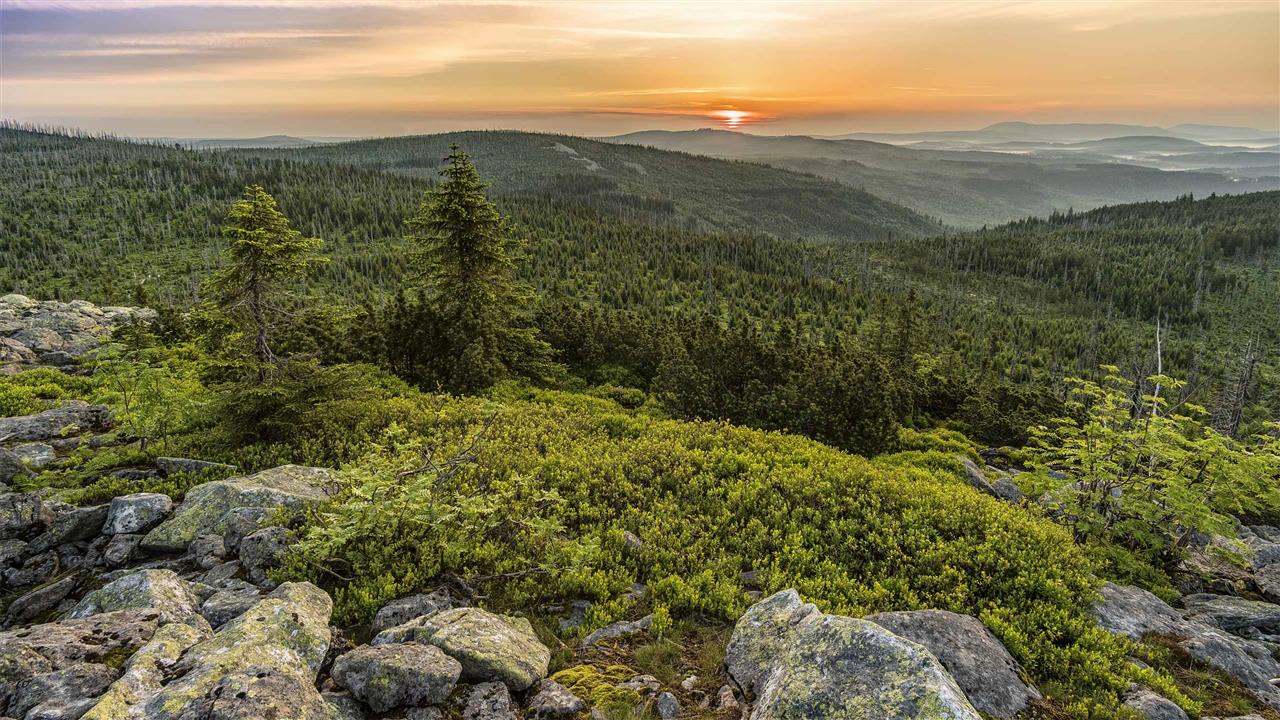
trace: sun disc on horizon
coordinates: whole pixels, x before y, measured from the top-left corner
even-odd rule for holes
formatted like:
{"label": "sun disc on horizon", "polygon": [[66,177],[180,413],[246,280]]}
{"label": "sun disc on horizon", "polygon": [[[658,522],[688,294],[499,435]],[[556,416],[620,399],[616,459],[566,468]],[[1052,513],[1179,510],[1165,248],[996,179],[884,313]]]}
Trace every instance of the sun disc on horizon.
{"label": "sun disc on horizon", "polygon": [[748,111],[729,109],[713,111],[710,115],[717,119],[723,128],[731,130],[735,130],[751,120],[754,114]]}

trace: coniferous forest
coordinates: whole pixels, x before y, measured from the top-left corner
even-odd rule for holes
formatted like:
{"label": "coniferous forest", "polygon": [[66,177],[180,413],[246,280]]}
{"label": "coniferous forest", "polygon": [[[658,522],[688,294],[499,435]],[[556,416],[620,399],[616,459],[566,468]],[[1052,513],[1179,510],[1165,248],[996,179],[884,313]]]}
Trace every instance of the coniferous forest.
{"label": "coniferous forest", "polygon": [[[272,149],[196,150],[8,123],[0,134],[0,351],[0,479],[13,491],[0,497],[0,579],[7,625],[36,628],[0,641],[0,671],[13,665],[14,689],[0,683],[0,712],[38,718],[31,683],[45,677],[38,628],[160,607],[154,638],[183,645],[168,676],[141,690],[112,690],[161,648],[139,642],[82,660],[108,679],[75,717],[225,717],[191,711],[240,671],[215,657],[266,670],[243,678],[247,717],[393,717],[430,706],[461,717],[1044,718],[1148,718],[1138,688],[1186,717],[1277,716],[1274,604],[1280,601],[1280,274],[1280,191],[1115,205],[963,231],[835,181],[759,165],[557,135],[485,131]],[[808,631],[814,620],[876,634],[902,676],[864,678],[868,651]],[[969,658],[913,623],[931,609],[988,640]],[[844,680],[781,687],[827,661],[838,657]],[[254,684],[279,671],[292,678],[285,692]],[[304,659],[280,670],[278,645]],[[252,617],[293,617],[263,630]],[[1007,671],[965,674],[964,662]],[[508,715],[475,715],[496,701]]]}

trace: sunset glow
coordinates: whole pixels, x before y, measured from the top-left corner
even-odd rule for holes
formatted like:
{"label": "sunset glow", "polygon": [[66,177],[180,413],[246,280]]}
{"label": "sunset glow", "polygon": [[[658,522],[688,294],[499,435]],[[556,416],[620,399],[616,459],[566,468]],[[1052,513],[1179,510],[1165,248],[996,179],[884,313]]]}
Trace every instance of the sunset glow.
{"label": "sunset glow", "polygon": [[768,133],[975,127],[997,120],[1233,124],[1275,128],[1280,111],[1280,3],[1111,0],[1088,2],[638,2],[412,2],[397,0],[182,0],[2,0],[0,18],[3,116],[136,134],[393,134],[474,127],[513,128],[604,134],[647,128],[746,127]]}

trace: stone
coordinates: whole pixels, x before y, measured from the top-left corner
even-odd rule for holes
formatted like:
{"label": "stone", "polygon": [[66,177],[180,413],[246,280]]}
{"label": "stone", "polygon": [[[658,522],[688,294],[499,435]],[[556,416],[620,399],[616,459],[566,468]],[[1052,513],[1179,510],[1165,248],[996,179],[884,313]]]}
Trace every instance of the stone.
{"label": "stone", "polygon": [[[204,570],[209,570],[224,562],[226,555],[226,551],[222,535],[206,533],[197,536],[188,546],[188,553],[197,568]],[[145,545],[146,538],[142,541]]]}
{"label": "stone", "polygon": [[103,534],[111,535],[144,533],[159,524],[173,510],[173,501],[169,496],[158,493],[136,493],[116,497],[111,500],[107,517],[102,529]]}
{"label": "stone", "polygon": [[13,454],[17,455],[21,462],[30,469],[39,470],[56,461],[56,452],[53,446],[46,443],[35,442],[22,444],[10,448]]}
{"label": "stone", "polygon": [[224,546],[227,551],[233,553],[238,552],[240,544],[245,537],[266,526],[268,519],[273,511],[269,508],[253,507],[234,508],[223,515],[219,523],[224,527],[223,536]]}
{"label": "stone", "polygon": [[29,648],[18,645],[0,646],[0,711],[7,707],[18,686],[25,681],[53,671],[53,666],[47,659]]}
{"label": "stone", "polygon": [[66,620],[14,629],[0,633],[0,657],[26,649],[40,655],[50,662],[54,670],[82,662],[99,662],[118,653],[131,652],[149,641],[160,624],[159,614],[152,610],[129,610],[98,615],[89,618]]}
{"label": "stone", "polygon": [[200,612],[214,628],[218,628],[252,608],[260,599],[260,594],[257,588],[250,585],[246,588],[217,590],[201,604]]}
{"label": "stone", "polygon": [[209,717],[216,701],[218,720],[248,720],[252,718],[289,718],[293,720],[331,720],[329,707],[313,684],[332,640],[328,623],[333,603],[326,593],[309,583],[284,583],[247,612],[228,623],[212,637],[190,648],[167,674],[174,678],[142,705],[142,715],[149,720],[183,720]]}
{"label": "stone", "polygon": [[291,533],[285,527],[273,526],[258,530],[242,539],[239,549],[239,558],[250,582],[261,585],[269,582],[268,571],[280,567],[289,550],[292,540]]}
{"label": "stone", "polygon": [[1268,634],[1280,634],[1280,605],[1230,596],[1206,594],[1195,594],[1182,598],[1187,618],[1199,620],[1224,630],[1238,634],[1243,630],[1252,629]]}
{"label": "stone", "polygon": [[1271,683],[1272,679],[1280,677],[1280,665],[1266,644],[1237,637],[1215,628],[1202,626],[1201,631],[1179,643],[1183,650],[1195,658],[1233,677],[1252,692],[1256,697],[1274,709],[1280,709],[1280,689]]}
{"label": "stone", "polygon": [[372,624],[372,631],[376,634],[419,617],[430,615],[438,611],[452,609],[455,604],[447,590],[441,589],[427,594],[417,594],[393,600],[379,609]]}
{"label": "stone", "polygon": [[368,716],[367,709],[364,704],[352,697],[348,693],[327,691],[322,693],[322,697],[329,706],[334,720],[367,720]]}
{"label": "stone", "polygon": [[1255,581],[1260,593],[1267,601],[1280,604],[1280,564],[1273,564],[1260,569],[1255,575]]}
{"label": "stone", "polygon": [[866,618],[895,634],[923,645],[940,661],[977,710],[995,718],[1012,719],[1042,697],[1038,691],[1023,682],[1018,664],[996,637],[977,618],[939,610],[879,613]]}
{"label": "stone", "polygon": [[362,646],[337,658],[330,675],[340,686],[349,690],[354,697],[364,702],[375,712],[382,713],[397,707],[430,705],[443,702],[453,690],[462,672],[462,665],[435,646],[416,644],[392,644],[379,646]]}
{"label": "stone", "polygon": [[722,685],[717,693],[717,697],[716,708],[722,711],[735,711],[741,706],[733,689],[730,685]]}
{"label": "stone", "polygon": [[647,632],[651,626],[652,620],[652,615],[647,615],[635,621],[619,621],[593,632],[585,637],[581,643],[583,647],[590,647],[600,642]]}
{"label": "stone", "polygon": [[0,448],[0,482],[5,483],[11,482],[18,478],[31,475],[30,470],[20,456],[8,449],[4,448]]}
{"label": "stone", "polygon": [[34,720],[75,720],[96,702],[96,698],[105,692],[118,676],[119,672],[105,665],[93,663],[78,663],[65,668],[31,678],[18,685],[9,704],[9,714]]}
{"label": "stone", "polygon": [[196,474],[215,471],[224,472],[228,474],[233,473],[237,470],[236,466],[215,462],[195,459],[168,457],[157,457],[154,463],[162,475],[169,475],[182,472]]}
{"label": "stone", "polygon": [[1154,634],[1184,637],[1187,633],[1186,622],[1179,613],[1150,592],[1131,586],[1120,586],[1108,583],[1098,590],[1103,598],[1090,609],[1101,627],[1113,633],[1124,635],[1136,641],[1147,635]]}
{"label": "stone", "polygon": [[467,699],[463,711],[463,720],[517,720],[518,718],[514,704],[507,686],[501,682],[487,682],[474,685],[467,694]]}
{"label": "stone", "polygon": [[74,401],[65,406],[47,410],[32,415],[4,418],[0,418],[0,437],[7,438],[11,441],[44,441],[56,438],[109,429],[113,421],[111,411],[104,405],[89,405],[82,402]]}
{"label": "stone", "polygon": [[680,686],[686,692],[694,690],[698,685],[700,678],[696,675],[691,675],[680,682]]}
{"label": "stone", "polygon": [[143,536],[139,534],[117,534],[112,536],[103,551],[103,562],[109,567],[115,568],[125,565],[134,555],[141,541]]}
{"label": "stone", "polygon": [[654,708],[661,720],[674,720],[680,716],[681,708],[678,700],[671,692],[661,692],[657,696],[654,702]]}
{"label": "stone", "polygon": [[551,653],[538,639],[528,619],[494,614],[478,608],[455,608],[417,619],[380,633],[373,641],[373,645],[401,642],[415,642],[435,645],[462,664],[462,680],[470,682],[502,681],[513,691],[522,692],[547,675]]}
{"label": "stone", "polygon": [[576,716],[587,709],[587,705],[585,701],[575,695],[562,685],[550,679],[543,679],[526,707],[526,714],[531,718],[563,718]]}
{"label": "stone", "polygon": [[217,565],[203,573],[199,578],[200,582],[208,584],[217,584],[222,581],[234,578],[239,574],[241,567],[239,560],[232,560]]}
{"label": "stone", "polygon": [[138,608],[149,608],[155,610],[165,622],[186,622],[199,615],[198,604],[185,582],[172,571],[164,569],[147,569],[125,575],[86,595],[70,613],[70,618],[83,618],[99,613]]}
{"label": "stone", "polygon": [[54,521],[53,511],[45,505],[39,496],[33,493],[8,493],[0,496],[0,539],[28,539],[46,530]]}
{"label": "stone", "polygon": [[736,625],[726,653],[726,664],[733,680],[756,697],[752,720],[846,718],[897,720],[928,718],[939,720],[979,720],[979,714],[941,664],[924,646],[900,637],[867,620],[824,614],[801,601],[796,590],[784,590],[749,608]]}
{"label": "stone", "polygon": [[15,539],[0,540],[0,568],[20,567],[27,546],[26,542]]}
{"label": "stone", "polygon": [[81,720],[121,720],[125,718],[141,718],[142,706],[164,685],[166,672],[173,667],[187,650],[210,636],[209,629],[178,623],[170,623],[158,629],[150,641],[131,655],[124,665],[122,674],[81,718]]}
{"label": "stone", "polygon": [[1175,703],[1144,687],[1134,687],[1125,695],[1124,702],[1125,706],[1135,711],[1144,720],[1189,720],[1188,715]]}
{"label": "stone", "polygon": [[656,695],[662,687],[661,682],[655,677],[651,675],[643,674],[634,676],[626,681],[617,684],[617,687],[630,690],[644,697]]}
{"label": "stone", "polygon": [[190,489],[182,503],[167,519],[147,534],[142,543],[144,548],[157,551],[176,552],[184,550],[199,535],[210,533],[222,536],[228,528],[226,514],[235,508],[281,508],[288,511],[294,511],[323,502],[326,496],[321,486],[331,481],[330,471],[319,468],[286,465],[243,477],[207,482]]}
{"label": "stone", "polygon": [[99,534],[107,516],[109,506],[105,505],[76,508],[54,514],[55,518],[49,529],[31,541],[29,552],[41,552],[68,543],[94,538]]}
{"label": "stone", "polygon": [[446,716],[444,712],[438,707],[409,708],[405,715],[406,720],[445,720]]}
{"label": "stone", "polygon": [[5,628],[28,623],[53,609],[79,587],[84,575],[73,573],[26,593],[12,601],[7,609],[4,624]]}
{"label": "stone", "polygon": [[4,574],[5,584],[11,588],[25,587],[45,582],[54,577],[60,571],[61,563],[57,552],[51,550],[25,558],[20,567],[7,569]]}

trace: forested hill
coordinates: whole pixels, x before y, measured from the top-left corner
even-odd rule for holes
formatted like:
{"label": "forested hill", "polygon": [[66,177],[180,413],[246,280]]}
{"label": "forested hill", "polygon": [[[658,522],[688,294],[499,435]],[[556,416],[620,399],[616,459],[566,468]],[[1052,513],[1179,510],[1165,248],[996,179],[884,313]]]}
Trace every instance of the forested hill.
{"label": "forested hill", "polygon": [[579,203],[625,219],[698,231],[766,232],[785,237],[861,240],[927,235],[941,230],[936,222],[894,203],[832,180],[779,168],[649,148],[606,143],[573,136],[506,131],[477,131],[389,138],[273,150],[240,150],[238,155],[338,163],[434,179],[452,143],[463,147],[498,195],[560,199]]}

